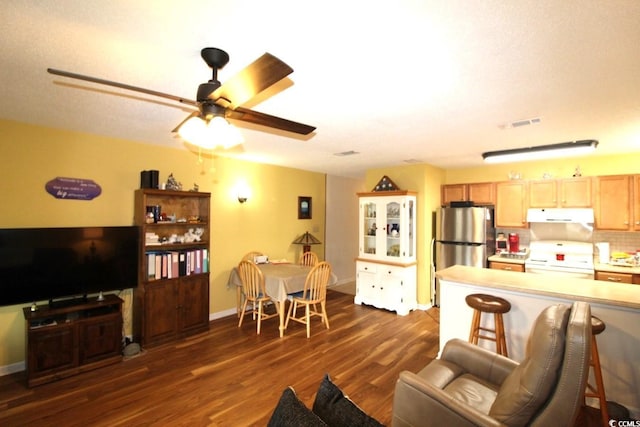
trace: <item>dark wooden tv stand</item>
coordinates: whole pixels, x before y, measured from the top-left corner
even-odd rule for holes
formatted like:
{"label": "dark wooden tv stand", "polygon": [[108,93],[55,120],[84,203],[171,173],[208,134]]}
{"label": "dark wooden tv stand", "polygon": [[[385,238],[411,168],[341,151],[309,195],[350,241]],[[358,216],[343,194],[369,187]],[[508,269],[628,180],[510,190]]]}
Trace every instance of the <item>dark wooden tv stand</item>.
{"label": "dark wooden tv stand", "polygon": [[26,336],[26,370],[28,387],[34,386],[118,362],[122,360],[122,316],[121,311],[123,300],[116,296],[110,294],[104,296],[104,300],[99,301],[94,297],[75,305],[56,308],[51,308],[47,305],[38,305],[34,311],[31,306],[23,308]]}

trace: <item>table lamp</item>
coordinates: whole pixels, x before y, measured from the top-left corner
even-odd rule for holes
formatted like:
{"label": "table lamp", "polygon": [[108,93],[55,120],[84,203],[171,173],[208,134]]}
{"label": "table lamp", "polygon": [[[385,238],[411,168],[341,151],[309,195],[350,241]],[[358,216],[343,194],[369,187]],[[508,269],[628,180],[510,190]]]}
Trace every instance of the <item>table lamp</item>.
{"label": "table lamp", "polygon": [[298,244],[303,245],[303,253],[305,252],[309,252],[310,250],[311,245],[317,244],[321,244],[321,242],[307,231],[302,235],[294,240],[292,243],[294,244]]}

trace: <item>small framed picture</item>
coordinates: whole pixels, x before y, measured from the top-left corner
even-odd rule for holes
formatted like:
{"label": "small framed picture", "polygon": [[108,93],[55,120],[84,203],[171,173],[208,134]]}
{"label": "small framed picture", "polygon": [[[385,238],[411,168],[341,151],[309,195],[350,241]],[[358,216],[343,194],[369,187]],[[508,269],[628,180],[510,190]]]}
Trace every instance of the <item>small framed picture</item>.
{"label": "small framed picture", "polygon": [[312,219],[312,197],[298,196],[298,219]]}

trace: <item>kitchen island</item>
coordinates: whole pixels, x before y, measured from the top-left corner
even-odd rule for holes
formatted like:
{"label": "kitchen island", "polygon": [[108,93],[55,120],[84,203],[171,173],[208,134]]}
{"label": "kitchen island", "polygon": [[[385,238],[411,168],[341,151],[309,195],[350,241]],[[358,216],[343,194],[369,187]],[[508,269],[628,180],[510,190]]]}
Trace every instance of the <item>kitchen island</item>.
{"label": "kitchen island", "polygon": [[[591,306],[592,314],[602,319],[607,327],[597,338],[607,400],[614,401],[627,407],[635,417],[640,416],[640,321],[640,286],[605,282],[585,279],[575,279],[545,274],[536,274],[487,269],[456,265],[437,272],[440,285],[440,349],[452,338],[468,339],[473,310],[465,304],[465,296],[474,293],[484,293],[499,296],[509,301],[512,306],[511,311],[503,315],[509,356],[516,361],[522,360],[531,326],[540,312],[549,305],[560,303],[570,304],[577,300],[588,302]],[[481,326],[493,328],[493,316],[483,315]],[[495,343],[482,339],[479,345],[495,352]]]}

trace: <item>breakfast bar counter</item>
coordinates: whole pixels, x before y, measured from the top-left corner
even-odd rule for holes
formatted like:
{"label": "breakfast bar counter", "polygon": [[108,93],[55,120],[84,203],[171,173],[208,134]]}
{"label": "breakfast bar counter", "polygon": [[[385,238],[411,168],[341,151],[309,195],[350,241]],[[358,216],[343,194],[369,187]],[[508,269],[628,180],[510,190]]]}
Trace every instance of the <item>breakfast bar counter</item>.
{"label": "breakfast bar counter", "polygon": [[516,275],[504,271],[463,266],[454,266],[437,272],[438,279],[466,283],[491,288],[526,292],[546,296],[568,297],[572,300],[579,300],[591,303],[602,303],[640,310],[640,286],[627,284],[607,283],[592,280],[563,277],[555,280],[549,279],[547,275],[521,273]]}
{"label": "breakfast bar counter", "polygon": [[[511,303],[512,308],[504,317],[509,357],[517,361],[522,360],[531,326],[540,312],[549,305],[560,303],[569,304],[577,300],[588,302],[591,306],[592,314],[600,318],[606,325],[606,330],[597,337],[607,400],[622,404],[636,416],[640,415],[640,333],[640,285],[621,284],[585,279],[577,279],[545,274],[513,272],[456,265],[437,272],[440,285],[440,349],[452,338],[468,339],[473,310],[465,304],[465,296],[474,293],[483,293],[503,297]],[[481,326],[493,328],[493,317],[484,315]],[[495,351],[495,343],[482,339],[478,345]]]}

